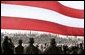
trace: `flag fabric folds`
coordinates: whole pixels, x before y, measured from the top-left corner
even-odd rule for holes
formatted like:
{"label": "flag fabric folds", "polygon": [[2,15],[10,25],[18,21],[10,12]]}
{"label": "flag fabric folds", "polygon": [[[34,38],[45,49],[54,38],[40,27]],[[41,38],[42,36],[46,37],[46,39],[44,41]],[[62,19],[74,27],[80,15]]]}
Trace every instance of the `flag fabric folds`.
{"label": "flag fabric folds", "polygon": [[[82,4],[84,5],[83,1],[75,1],[75,3],[73,3],[73,8],[72,5],[68,6],[66,2],[68,1],[64,1],[64,4],[62,0],[61,2],[59,1],[1,1],[1,29],[9,29],[24,30],[30,30],[41,31],[54,33],[58,34],[67,35],[82,36],[84,35],[84,8],[80,7],[82,6]],[[68,4],[72,4],[72,3],[70,0]],[[76,3],[81,3],[77,5]],[[81,6],[77,6],[80,5],[81,5]]]}

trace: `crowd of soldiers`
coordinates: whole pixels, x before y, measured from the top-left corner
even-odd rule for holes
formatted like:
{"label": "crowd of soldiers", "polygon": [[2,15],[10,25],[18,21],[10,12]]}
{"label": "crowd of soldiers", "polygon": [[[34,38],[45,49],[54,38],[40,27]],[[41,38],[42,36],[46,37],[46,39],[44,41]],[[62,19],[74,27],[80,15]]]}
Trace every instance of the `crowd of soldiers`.
{"label": "crowd of soldiers", "polygon": [[[29,41],[27,42],[29,42],[27,47],[25,49],[23,45],[22,46],[23,40],[22,39],[18,40],[18,46],[15,47],[11,39],[7,36],[5,36],[4,40],[1,47],[1,53],[4,54],[84,54],[84,48],[82,44],[83,43],[77,44],[79,45],[69,47],[66,45],[61,46],[57,46],[56,42],[54,38],[51,39],[50,44],[51,45],[47,46],[46,45],[46,42],[45,44],[46,48],[45,46],[44,49],[42,45],[41,44],[41,49],[39,49],[39,45],[33,46],[35,45],[33,45],[35,41],[34,42],[34,38],[29,38]],[[41,50],[45,49],[44,50],[44,51]]]}

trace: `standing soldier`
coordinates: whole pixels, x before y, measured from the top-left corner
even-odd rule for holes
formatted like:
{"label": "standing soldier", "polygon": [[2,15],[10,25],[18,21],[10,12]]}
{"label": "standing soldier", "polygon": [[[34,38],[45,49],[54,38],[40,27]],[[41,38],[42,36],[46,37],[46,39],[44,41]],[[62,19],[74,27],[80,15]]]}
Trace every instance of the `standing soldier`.
{"label": "standing soldier", "polygon": [[29,41],[29,45],[26,49],[26,54],[39,54],[40,52],[38,48],[33,45],[34,41],[34,38],[30,38]]}
{"label": "standing soldier", "polygon": [[56,47],[56,43],[54,37],[52,40],[51,38],[50,46],[47,48],[46,49],[43,54],[61,54],[59,47]]}
{"label": "standing soldier", "polygon": [[22,40],[19,40],[19,44],[15,49],[15,53],[18,54],[24,54],[24,47],[22,45]]}

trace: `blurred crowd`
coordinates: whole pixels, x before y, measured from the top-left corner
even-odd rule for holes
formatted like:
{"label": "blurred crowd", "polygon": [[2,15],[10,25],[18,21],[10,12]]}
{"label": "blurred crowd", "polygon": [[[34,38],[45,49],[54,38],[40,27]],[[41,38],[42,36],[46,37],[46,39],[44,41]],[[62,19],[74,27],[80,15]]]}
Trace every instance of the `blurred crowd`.
{"label": "blurred crowd", "polygon": [[33,33],[29,34],[31,33],[2,33],[1,36],[1,42],[3,42],[4,36],[6,36],[10,37],[15,45],[19,44],[18,43],[18,40],[21,39],[22,39],[24,44],[28,44],[29,38],[32,37],[35,39],[35,43],[40,44],[41,43],[42,44],[47,43],[48,44],[49,43],[51,38],[55,38],[55,40],[57,44],[61,44],[74,45],[77,43],[79,43],[85,40],[83,39],[85,38],[79,39],[81,38],[78,38],[74,37],[76,38],[66,37],[64,38],[60,36],[56,35],[52,34],[54,35],[50,34],[47,34],[43,33],[45,34],[41,34],[37,33],[39,34]]}
{"label": "blurred crowd", "polygon": [[[12,39],[10,38],[12,37],[4,36],[4,38],[1,44],[1,53],[4,54],[84,54],[84,43],[78,43],[74,45],[69,46],[65,44],[61,45],[63,44],[59,45],[58,45],[55,39],[56,38],[50,38],[50,40],[49,44],[45,42],[44,44],[40,44],[40,43],[35,44],[35,38],[33,38],[31,37],[24,41],[27,41],[26,45],[27,44],[26,48],[24,45],[23,47],[23,38],[22,40],[20,36],[20,39],[17,41],[16,42],[18,43],[16,47],[15,44],[14,44]],[[15,41],[17,39],[16,37]]]}

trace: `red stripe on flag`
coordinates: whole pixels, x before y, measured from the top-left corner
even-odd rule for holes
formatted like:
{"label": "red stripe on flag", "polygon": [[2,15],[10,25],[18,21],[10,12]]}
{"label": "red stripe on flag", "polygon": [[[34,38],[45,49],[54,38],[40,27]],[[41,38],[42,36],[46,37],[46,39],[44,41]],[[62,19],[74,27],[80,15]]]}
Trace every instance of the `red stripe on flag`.
{"label": "red stripe on flag", "polygon": [[50,9],[65,15],[77,18],[84,18],[84,10],[75,9],[68,7],[67,7],[56,1],[57,2],[53,1],[23,1],[25,2],[21,1],[1,1],[1,3],[10,4],[15,4],[20,5],[31,6],[43,8]]}
{"label": "red stripe on flag", "polygon": [[1,20],[1,28],[4,29],[11,29],[24,30],[29,30],[42,31],[54,33],[59,34],[69,35],[82,36],[84,35],[84,29],[83,28],[79,28],[69,27],[58,24],[46,21],[39,20],[33,19],[28,18],[30,19],[23,18],[13,17],[3,17],[2,15]]}

